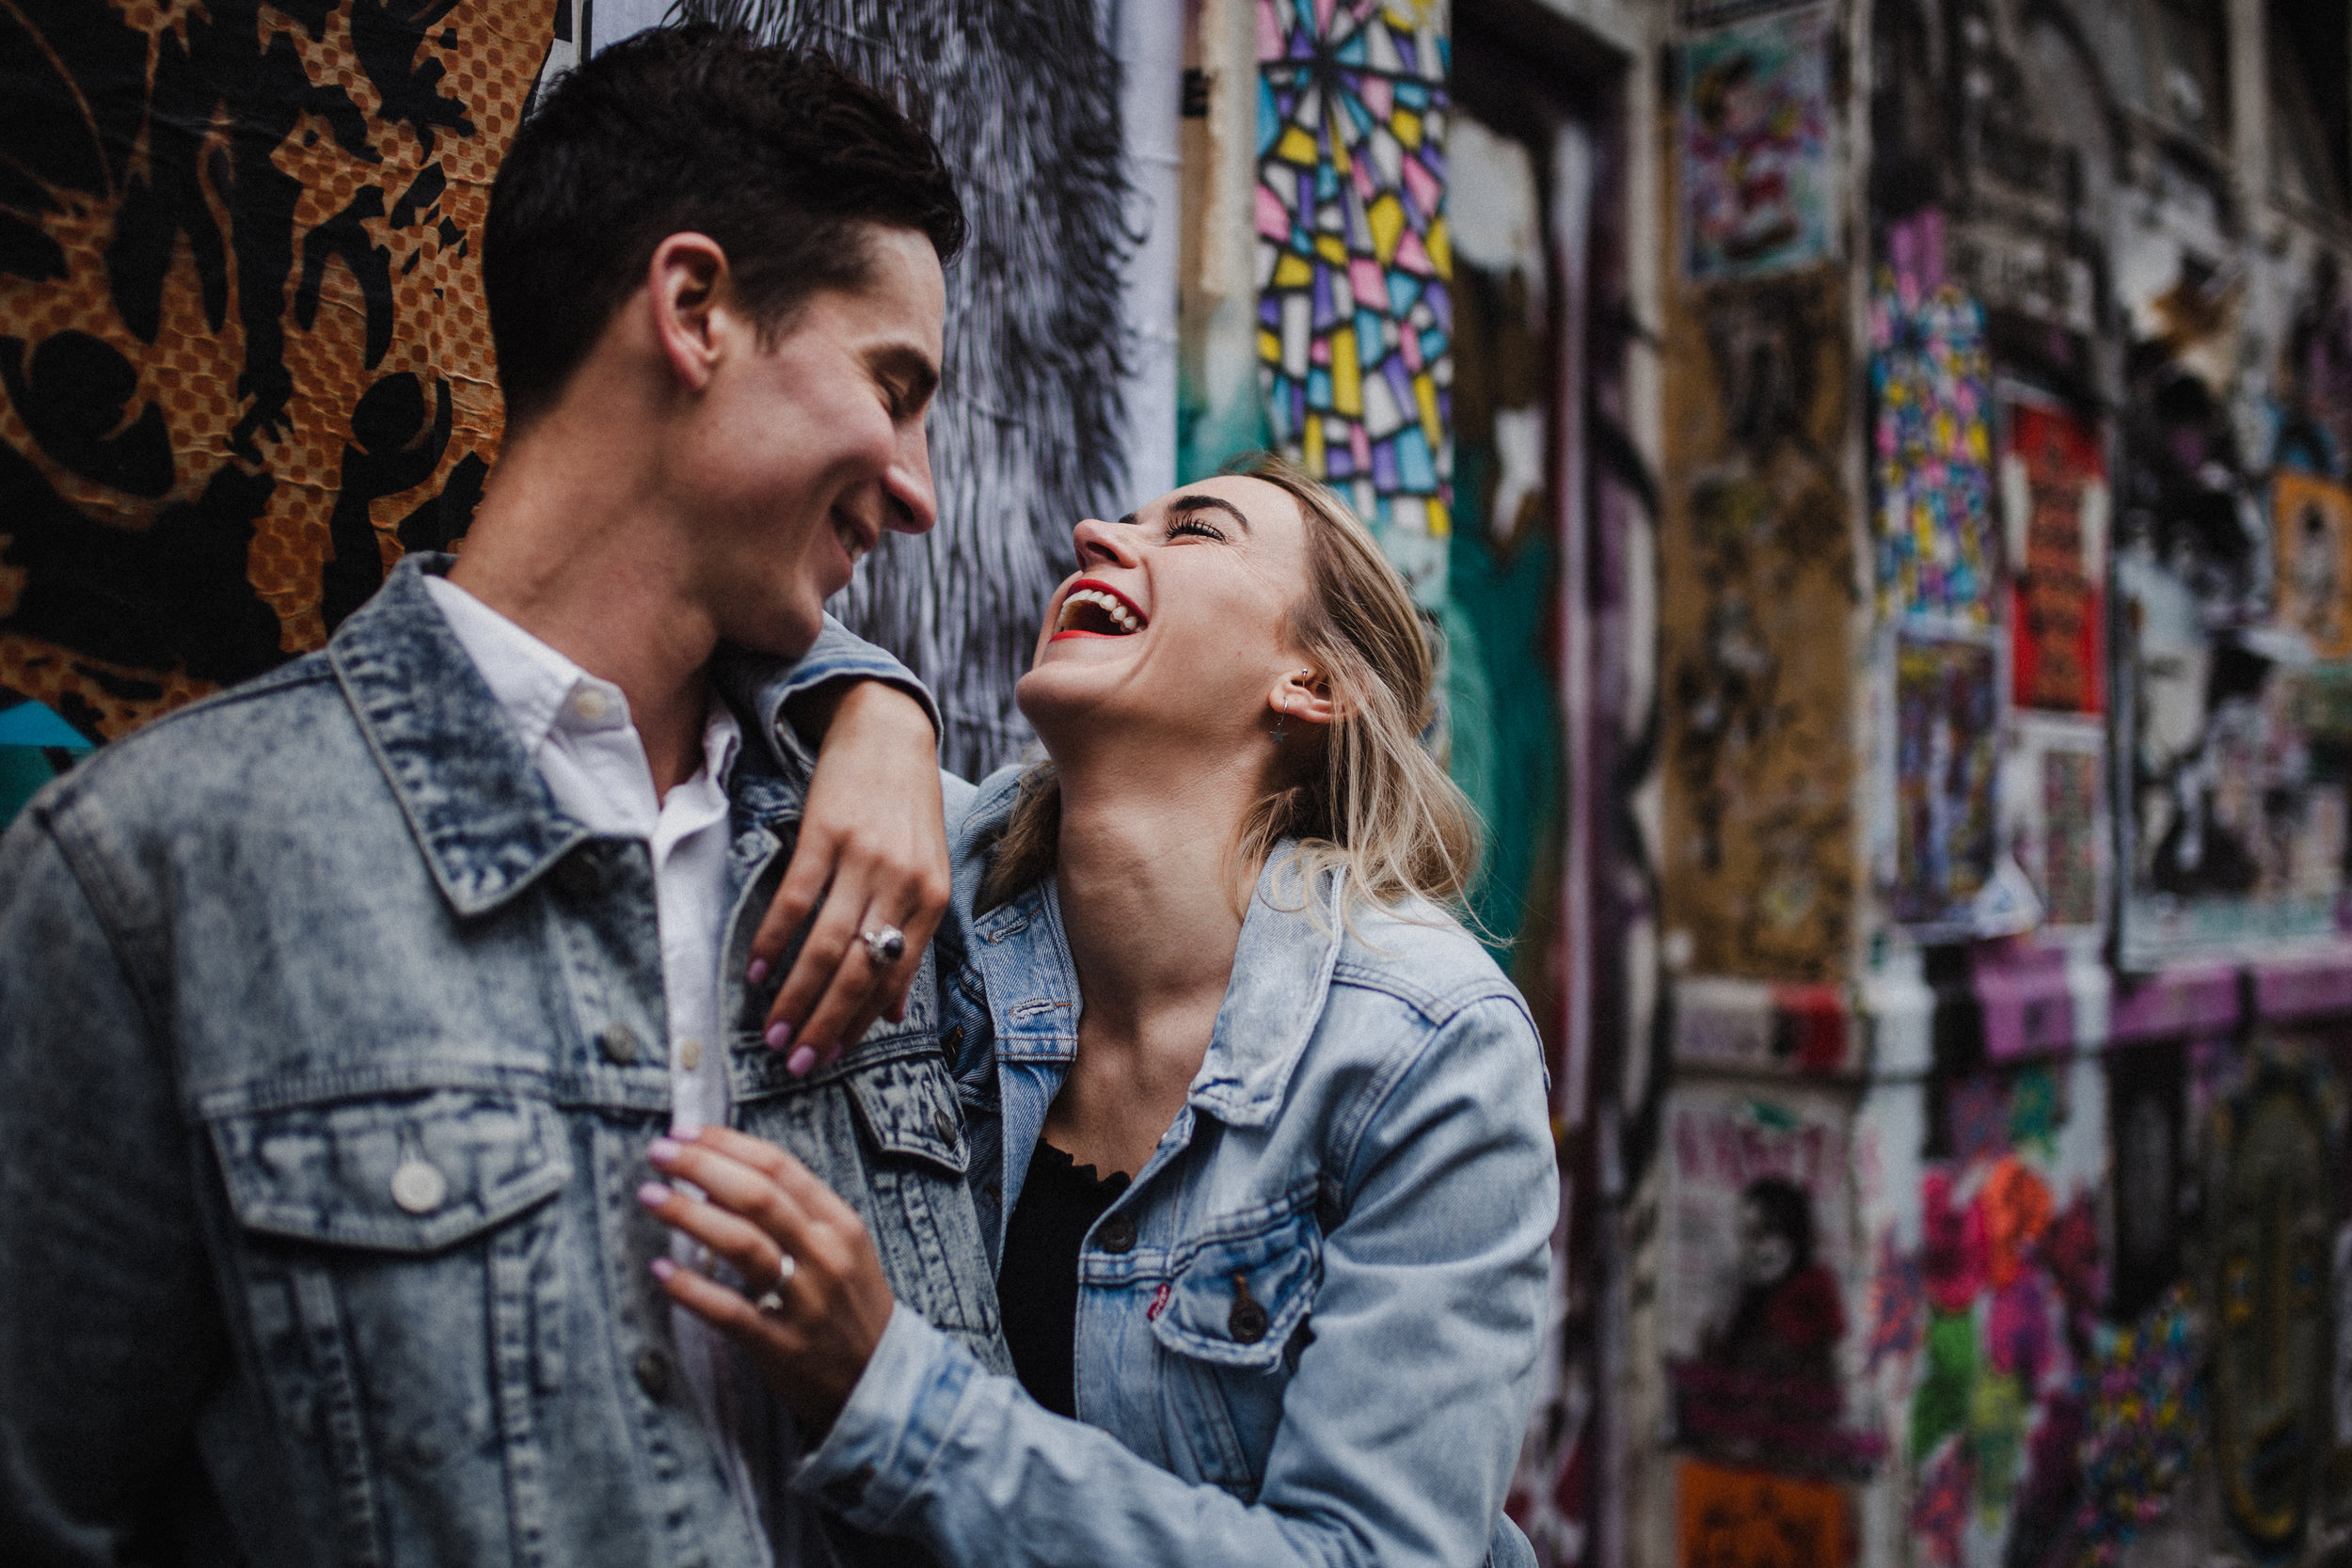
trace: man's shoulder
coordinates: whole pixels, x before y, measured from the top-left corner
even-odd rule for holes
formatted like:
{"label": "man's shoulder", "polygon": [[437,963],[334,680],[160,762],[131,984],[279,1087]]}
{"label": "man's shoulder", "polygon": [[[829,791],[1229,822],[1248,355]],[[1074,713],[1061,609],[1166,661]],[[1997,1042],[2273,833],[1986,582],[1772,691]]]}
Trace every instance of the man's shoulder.
{"label": "man's shoulder", "polygon": [[258,776],[285,775],[324,762],[318,743],[322,724],[333,724],[339,712],[347,725],[349,709],[325,654],[312,652],[248,681],[173,711],[94,752],[44,790],[44,804],[54,809],[98,801],[137,802],[145,813],[197,808],[220,786],[247,787]]}

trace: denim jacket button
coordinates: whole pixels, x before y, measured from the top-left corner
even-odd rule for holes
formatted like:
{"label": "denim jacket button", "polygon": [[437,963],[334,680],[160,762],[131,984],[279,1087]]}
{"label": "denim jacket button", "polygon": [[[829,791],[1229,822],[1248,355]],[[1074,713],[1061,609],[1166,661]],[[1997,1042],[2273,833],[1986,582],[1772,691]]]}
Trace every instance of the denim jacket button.
{"label": "denim jacket button", "polygon": [[958,1130],[954,1119],[946,1110],[942,1109],[934,1112],[934,1126],[944,1143],[951,1149],[958,1144]]}
{"label": "denim jacket button", "polygon": [[423,1159],[413,1157],[403,1162],[392,1174],[389,1185],[393,1200],[405,1212],[414,1214],[425,1214],[440,1207],[448,1193],[448,1180],[437,1167]]}
{"label": "denim jacket button", "polygon": [[1229,1317],[1228,1328],[1232,1338],[1242,1344],[1254,1344],[1263,1339],[1267,1332],[1268,1323],[1263,1308],[1245,1295],[1232,1308]]}
{"label": "denim jacket button", "polygon": [[1132,1250],[1137,1240],[1136,1226],[1131,1216],[1117,1212],[1104,1221],[1097,1234],[1097,1243],[1104,1251],[1114,1254],[1123,1254]]}
{"label": "denim jacket button", "polygon": [[648,1347],[638,1352],[633,1362],[633,1370],[637,1381],[647,1397],[658,1402],[665,1401],[670,1389],[670,1362],[664,1353],[658,1348]]}
{"label": "denim jacket button", "polygon": [[608,1062],[617,1066],[628,1066],[637,1059],[640,1050],[639,1041],[633,1031],[625,1024],[615,1022],[597,1032],[596,1042],[600,1053]]}

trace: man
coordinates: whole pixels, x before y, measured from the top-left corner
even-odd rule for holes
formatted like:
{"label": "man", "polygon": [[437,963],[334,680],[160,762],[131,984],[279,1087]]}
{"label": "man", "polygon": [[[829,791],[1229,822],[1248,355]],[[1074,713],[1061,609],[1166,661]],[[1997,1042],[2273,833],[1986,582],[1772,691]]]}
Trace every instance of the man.
{"label": "man", "polygon": [[[460,560],[410,557],[322,653],[152,725],[50,786],[0,844],[0,1529],[8,1561],[815,1565],[828,1550],[782,1482],[803,1434],[716,1338],[677,1323],[648,1275],[666,1233],[632,1201],[654,1137],[722,1117],[794,1150],[862,1212],[901,1298],[1004,1364],[952,1097],[921,985],[900,1028],[864,1028],[915,975],[946,890],[929,701],[894,663],[821,621],[821,605],[886,527],[919,532],[934,514],[922,420],[940,369],[944,261],[961,243],[961,210],[927,136],[833,66],[704,30],[644,35],[574,72],[521,131],[492,195],[485,262],[509,435]],[[822,904],[788,978],[749,962],[753,925],[781,887],[787,922]]]}

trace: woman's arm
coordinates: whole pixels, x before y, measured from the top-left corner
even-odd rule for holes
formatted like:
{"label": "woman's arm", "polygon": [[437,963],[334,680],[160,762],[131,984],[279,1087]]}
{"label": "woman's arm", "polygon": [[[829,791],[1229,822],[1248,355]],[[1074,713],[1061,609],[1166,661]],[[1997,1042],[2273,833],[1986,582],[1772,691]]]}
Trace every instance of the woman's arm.
{"label": "woman's arm", "polygon": [[[1501,999],[1467,1009],[1422,1048],[1384,1091],[1341,1180],[1350,1201],[1323,1242],[1321,1283],[1257,1499],[1248,1505],[1216,1486],[1192,1484],[1136,1455],[1104,1431],[1053,1416],[879,1289],[880,1275],[843,1236],[856,1217],[787,1154],[715,1129],[663,1165],[711,1195],[707,1205],[659,1188],[657,1212],[706,1243],[752,1282],[773,1277],[781,1253],[797,1259],[781,1313],[759,1313],[742,1295],[681,1270],[668,1273],[670,1293],[734,1336],[821,1442],[794,1482],[862,1528],[915,1536],[948,1563],[1066,1563],[1476,1565],[1484,1558],[1532,1402],[1557,1190],[1535,1041],[1520,1010]],[[823,1302],[834,1322],[805,1321]]]}

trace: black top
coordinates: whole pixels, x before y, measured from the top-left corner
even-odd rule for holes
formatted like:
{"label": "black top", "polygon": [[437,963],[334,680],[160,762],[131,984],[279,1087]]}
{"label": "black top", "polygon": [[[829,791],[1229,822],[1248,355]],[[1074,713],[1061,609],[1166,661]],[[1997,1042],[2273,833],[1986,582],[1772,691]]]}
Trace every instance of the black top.
{"label": "black top", "polygon": [[1074,1339],[1079,1256],[1087,1231],[1131,1182],[1125,1172],[1098,1180],[1094,1165],[1075,1166],[1070,1155],[1040,1138],[1007,1230],[999,1278],[999,1297],[1006,1338],[1020,1382],[1042,1407],[1074,1419]]}

